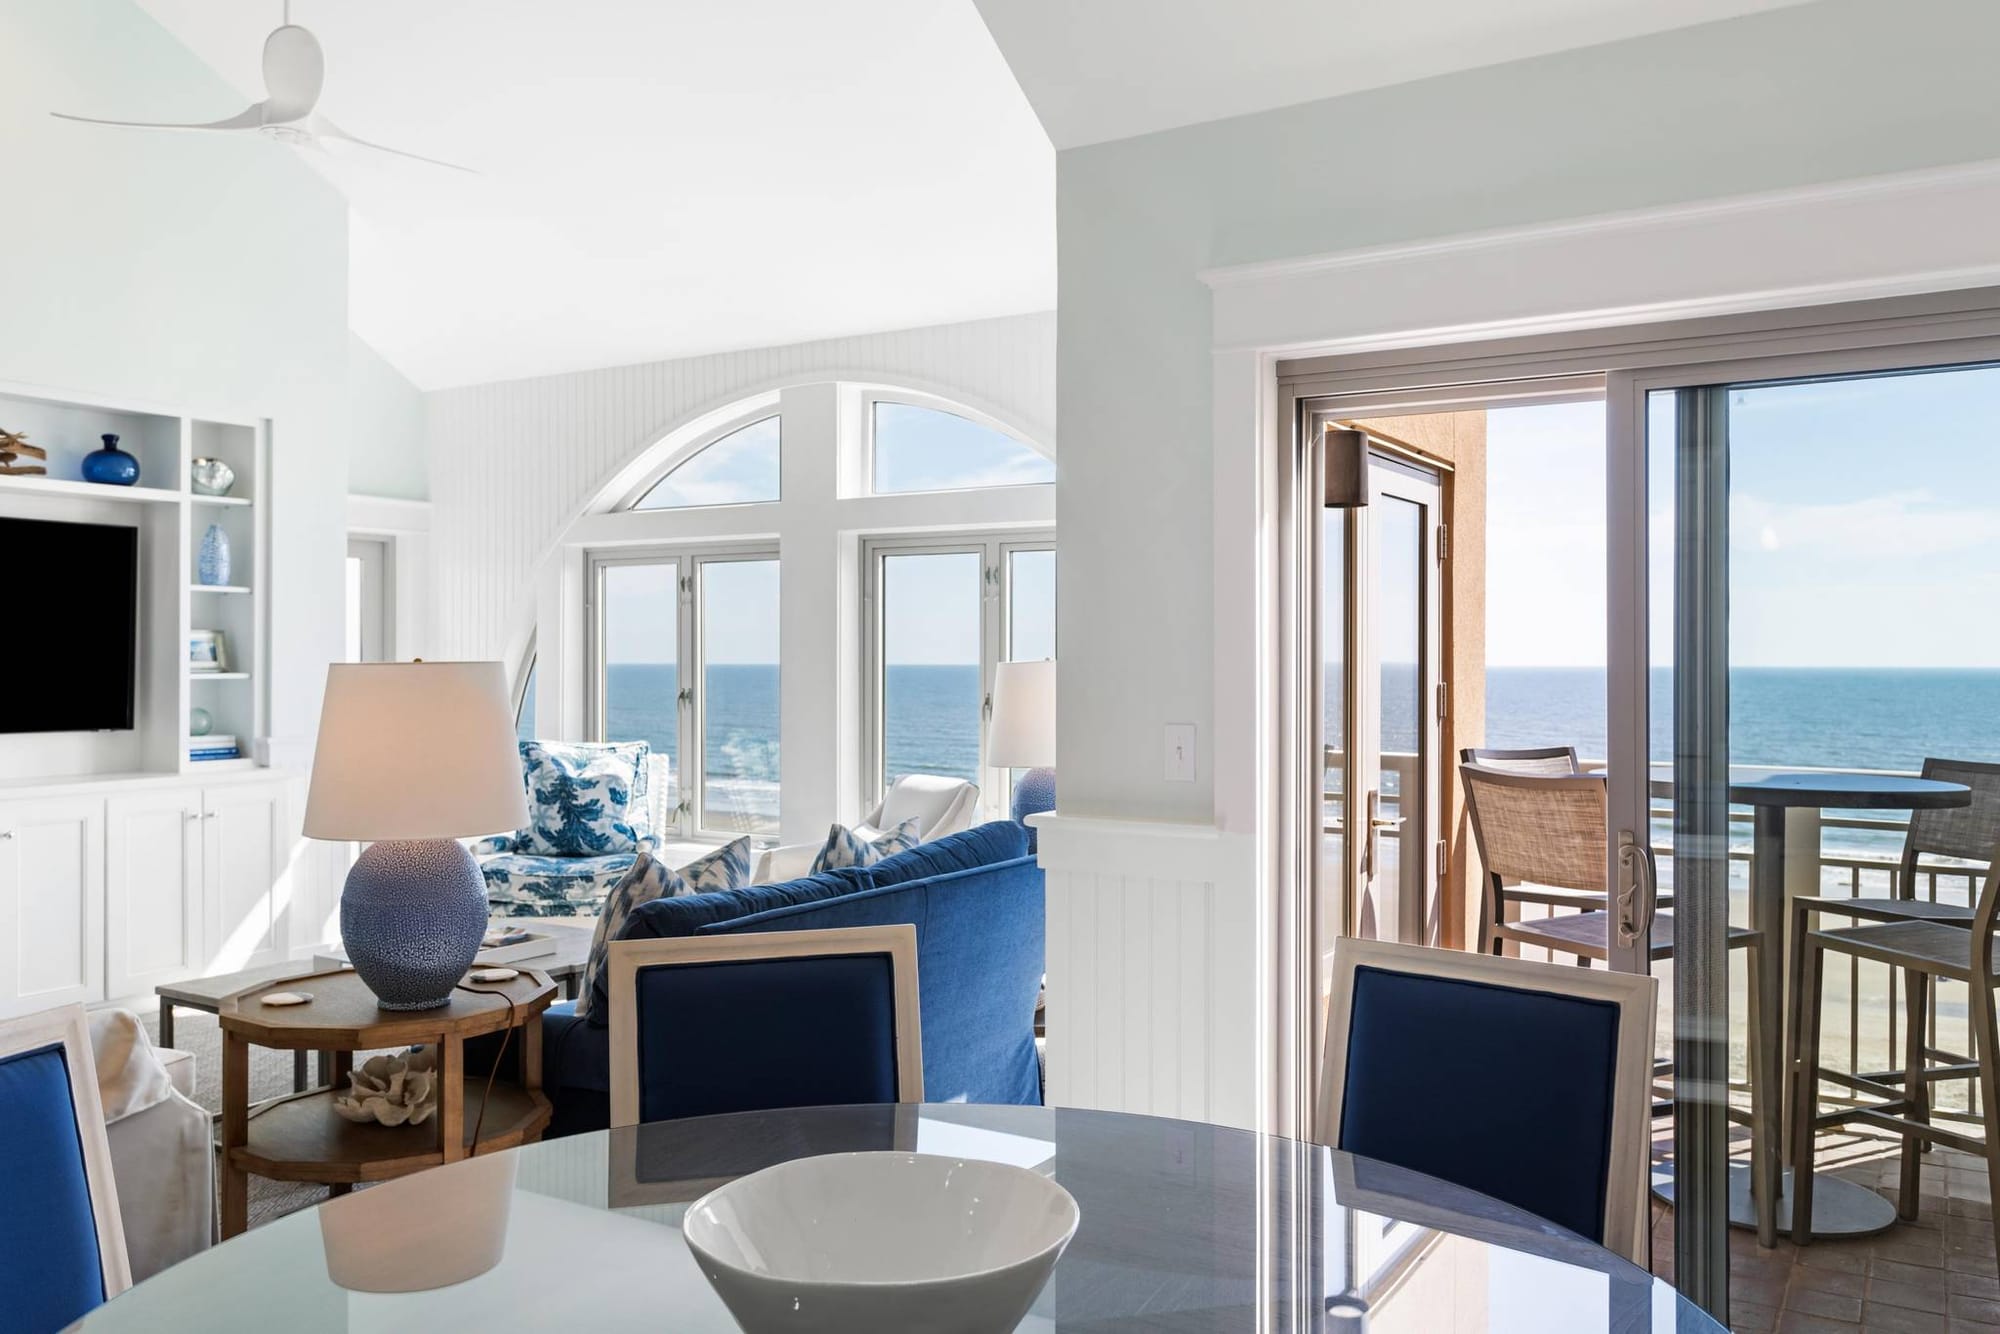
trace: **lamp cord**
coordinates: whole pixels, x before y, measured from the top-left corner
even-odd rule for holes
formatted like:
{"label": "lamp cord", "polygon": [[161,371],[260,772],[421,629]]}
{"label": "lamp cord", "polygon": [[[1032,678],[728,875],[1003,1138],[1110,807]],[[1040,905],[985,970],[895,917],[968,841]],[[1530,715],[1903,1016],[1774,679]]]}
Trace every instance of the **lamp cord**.
{"label": "lamp cord", "polygon": [[497,996],[506,1001],[508,1008],[508,1026],[503,1032],[502,1043],[489,1069],[479,1111],[476,1117],[466,1156],[470,1158],[477,1155],[484,1115],[490,1100],[498,1070],[503,1062],[517,1023],[518,1008],[514,999],[504,991],[478,988],[460,982],[454,988],[471,994]]}

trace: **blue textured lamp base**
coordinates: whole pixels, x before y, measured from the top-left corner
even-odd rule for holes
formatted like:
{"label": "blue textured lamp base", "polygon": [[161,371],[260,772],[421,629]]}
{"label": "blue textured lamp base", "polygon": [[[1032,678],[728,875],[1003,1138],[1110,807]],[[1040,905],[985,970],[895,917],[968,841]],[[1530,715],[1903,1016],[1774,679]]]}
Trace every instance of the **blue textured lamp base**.
{"label": "blue textured lamp base", "polygon": [[1010,814],[1014,821],[1027,827],[1029,852],[1037,851],[1037,831],[1031,826],[1026,826],[1026,818],[1030,815],[1054,810],[1056,805],[1056,776],[1053,768],[1040,767],[1029,769],[1022,774],[1015,784]]}
{"label": "blue textured lamp base", "polygon": [[373,843],[365,848],[348,873],[339,909],[343,943],[356,972],[386,1010],[419,1010],[444,1006],[473,963],[487,928],[488,908],[483,878],[470,852],[454,840],[398,840]]}

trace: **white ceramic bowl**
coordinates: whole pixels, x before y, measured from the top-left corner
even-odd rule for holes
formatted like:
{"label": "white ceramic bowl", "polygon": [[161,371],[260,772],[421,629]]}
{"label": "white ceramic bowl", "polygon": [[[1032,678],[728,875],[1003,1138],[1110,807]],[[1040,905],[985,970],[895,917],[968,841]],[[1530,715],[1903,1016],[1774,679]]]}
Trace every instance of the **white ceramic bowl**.
{"label": "white ceramic bowl", "polygon": [[877,1151],[806,1158],[773,1166],[720,1187],[690,1206],[682,1230],[700,1268],[747,1334],[874,1334],[895,1330],[977,1334],[1014,1330],[1029,1310],[1078,1225],[1079,1209],[1067,1190],[1039,1173],[1001,1164],[922,1154]]}

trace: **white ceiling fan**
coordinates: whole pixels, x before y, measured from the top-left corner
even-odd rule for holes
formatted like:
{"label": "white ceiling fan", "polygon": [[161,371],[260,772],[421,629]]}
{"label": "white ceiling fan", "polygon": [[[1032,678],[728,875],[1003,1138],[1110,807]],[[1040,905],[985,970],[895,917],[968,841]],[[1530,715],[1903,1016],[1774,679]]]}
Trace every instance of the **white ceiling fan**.
{"label": "white ceiling fan", "polygon": [[95,118],[52,112],[58,118],[89,124],[160,130],[259,133],[295,146],[323,151],[328,141],[338,141],[475,175],[470,168],[363,140],[343,130],[316,109],[324,83],[325,59],[317,39],[304,27],[290,24],[288,0],[283,9],[283,25],[271,32],[265,42],[262,65],[267,96],[231,118],[205,123],[154,123]]}

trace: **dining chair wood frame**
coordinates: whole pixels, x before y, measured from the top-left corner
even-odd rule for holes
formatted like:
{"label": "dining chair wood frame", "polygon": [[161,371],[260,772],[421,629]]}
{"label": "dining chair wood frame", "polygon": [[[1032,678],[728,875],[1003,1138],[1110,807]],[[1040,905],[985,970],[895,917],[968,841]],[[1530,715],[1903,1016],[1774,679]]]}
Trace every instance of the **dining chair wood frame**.
{"label": "dining chair wood frame", "polygon": [[754,933],[611,942],[608,951],[611,1127],[638,1126],[641,1115],[637,982],[640,971],[655,967],[886,954],[892,965],[897,1102],[923,1102],[923,1069],[915,926],[906,923],[812,931]]}
{"label": "dining chair wood frame", "polygon": [[1604,1248],[1644,1266],[1648,1264],[1650,1235],[1648,1212],[1650,1093],[1658,983],[1650,976],[1513,959],[1461,951],[1344,937],[1335,945],[1315,1138],[1338,1150],[1347,1085],[1355,975],[1360,968],[1613,1003],[1620,1011],[1613,1070],[1612,1116],[1602,1235]]}
{"label": "dining chair wood frame", "polygon": [[[1803,1245],[1811,1241],[1812,1167],[1817,1132],[1854,1122],[1893,1132],[1901,1138],[1898,1214],[1905,1220],[1917,1219],[1921,1198],[1921,1155],[1927,1145],[1943,1144],[1983,1160],[1992,1190],[2000,1195],[2000,1024],[1996,1024],[1993,930],[2000,915],[2000,846],[1989,850],[1990,865],[1969,927],[1943,921],[1895,920],[1828,930],[1816,926],[1822,913],[1840,914],[1845,901],[1802,898],[1795,903],[1792,927],[1792,985],[1789,997],[1793,1082],[1790,1143],[1794,1161],[1793,1242]],[[1819,1047],[1825,961],[1829,952],[1880,963],[1902,972],[1905,1002],[1904,1065],[1900,1087],[1879,1074],[1848,1074],[1822,1066]],[[1938,981],[1967,983],[1972,1058],[1939,1051],[1927,1045],[1925,1029]],[[1931,1085],[1961,1079],[1974,1082],[1983,1122],[1981,1135],[1967,1135],[1938,1124],[1932,1118]],[[1821,1082],[1833,1083],[1878,1100],[1820,1112]]]}
{"label": "dining chair wood frame", "polygon": [[[98,1246],[106,1302],[130,1288],[132,1281],[86,1012],[81,1005],[70,1005],[0,1022],[0,1061],[53,1046],[62,1047]],[[10,1264],[21,1257],[9,1257]]]}

